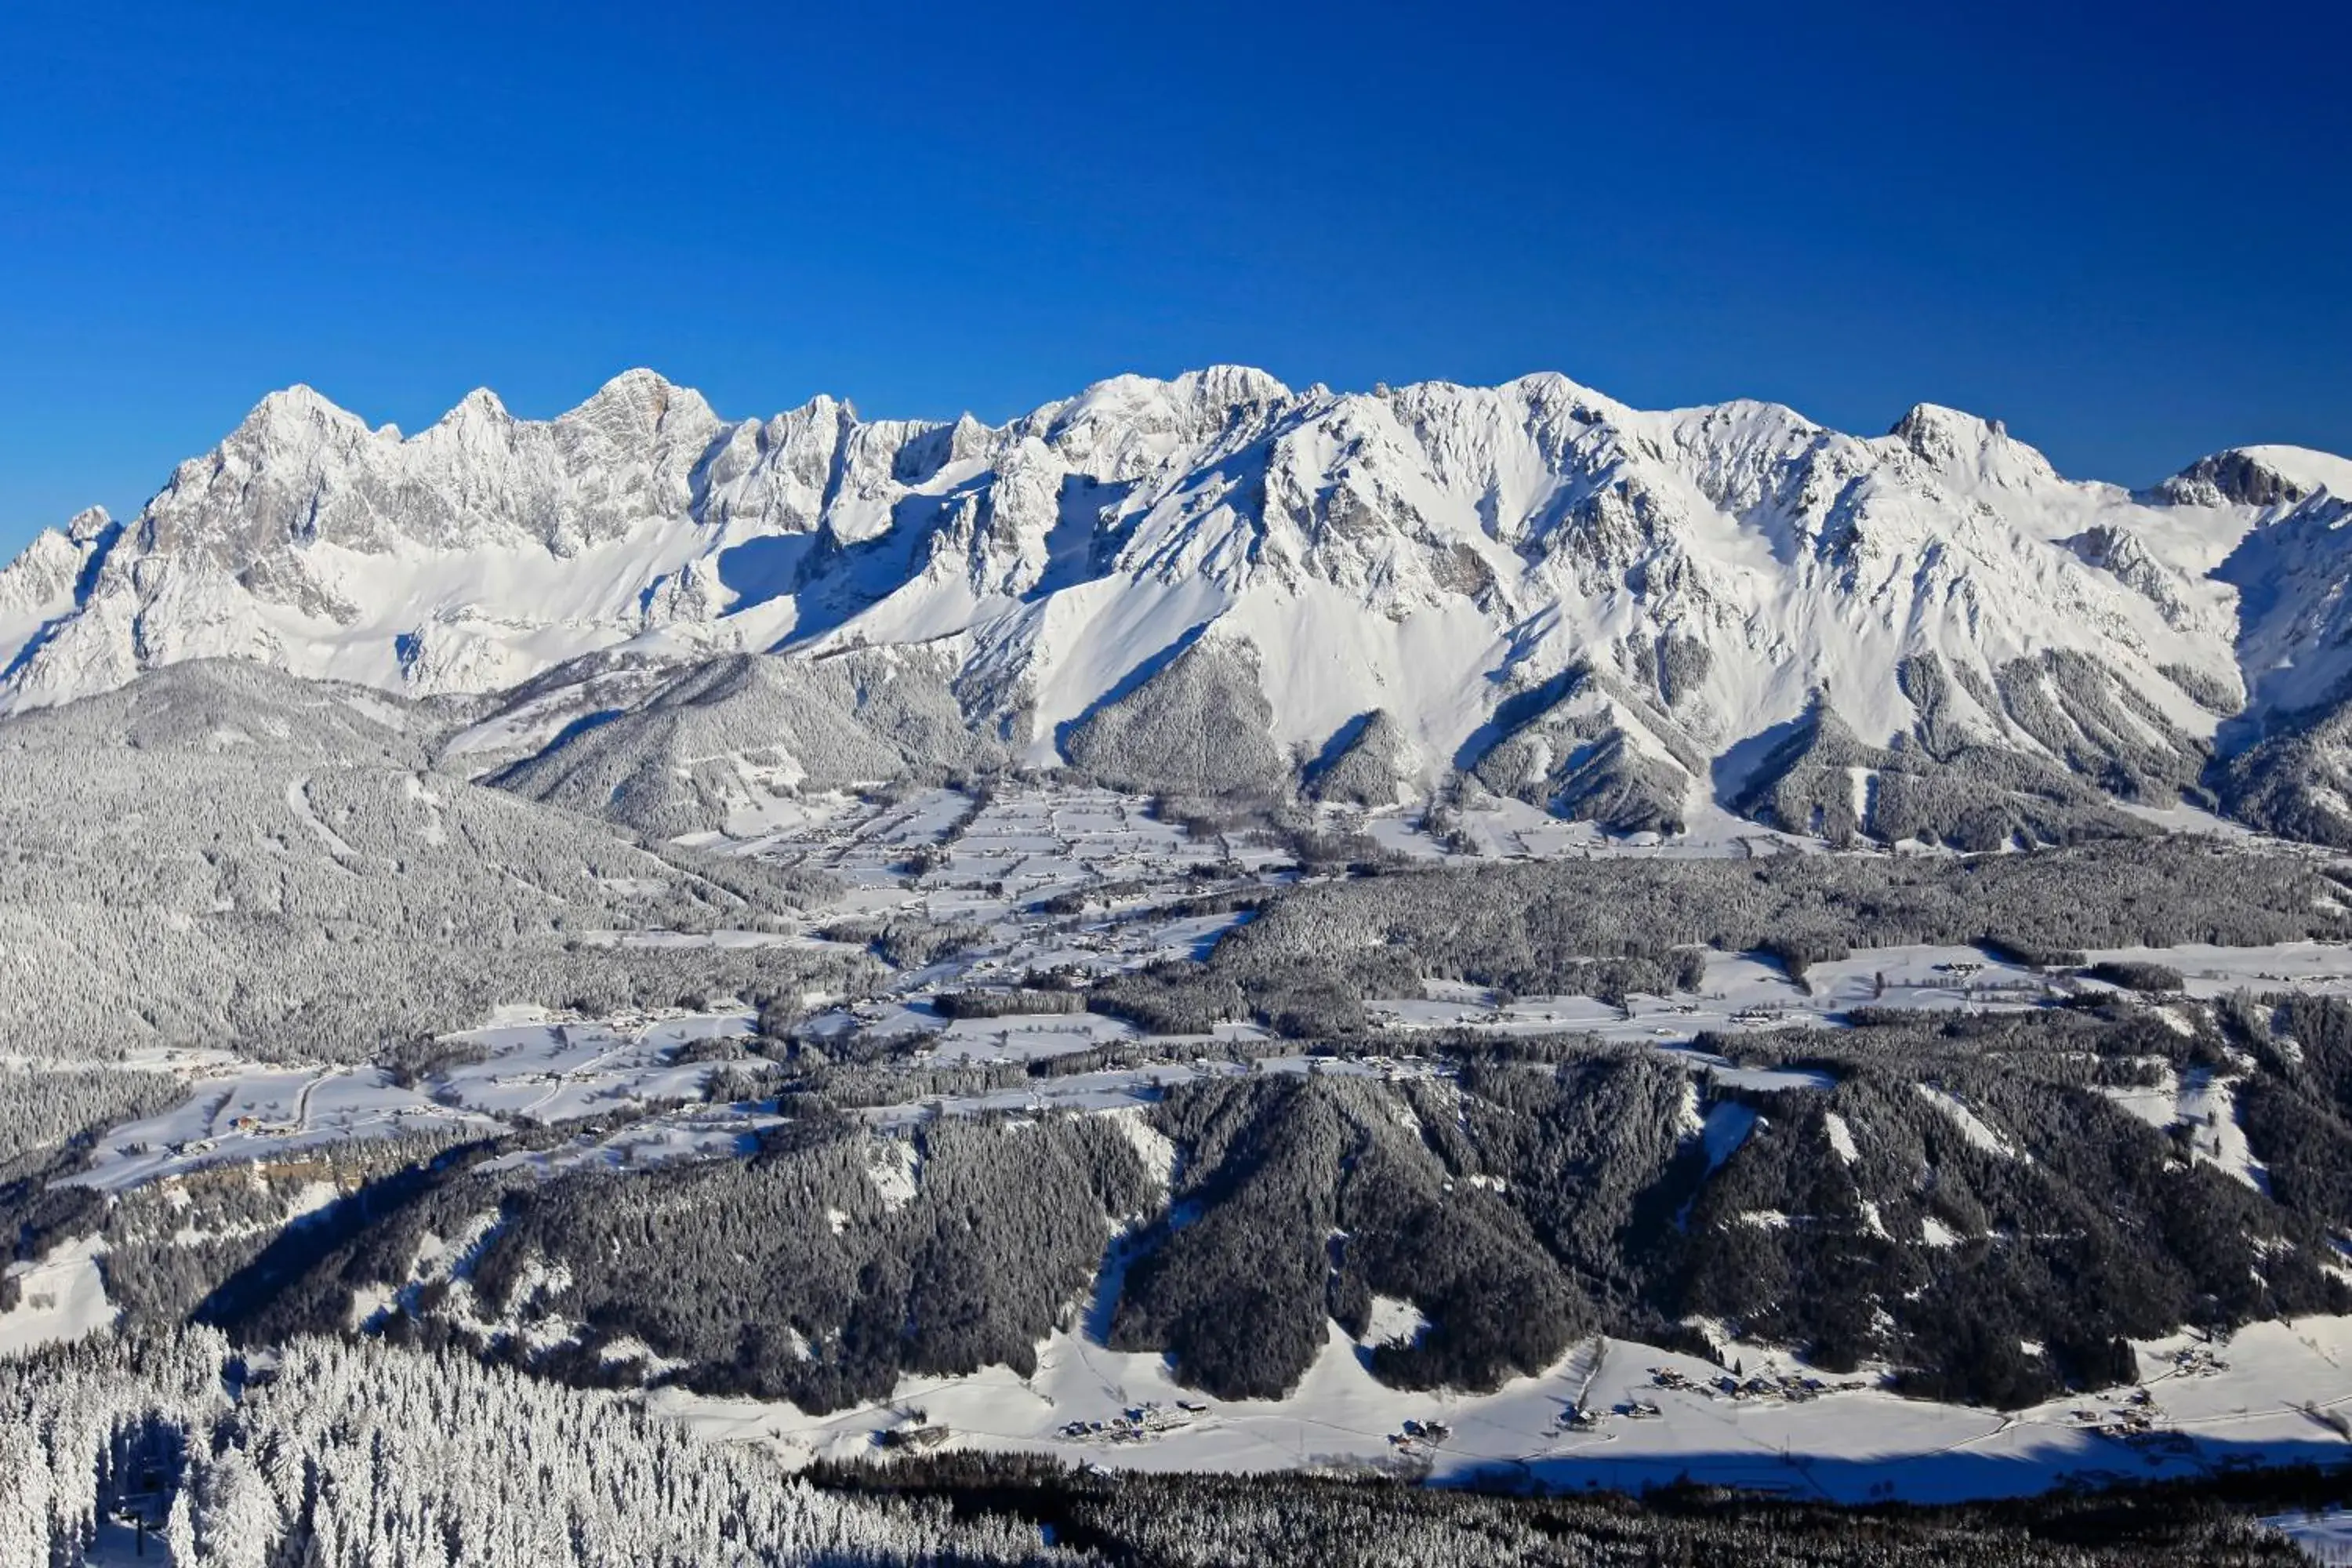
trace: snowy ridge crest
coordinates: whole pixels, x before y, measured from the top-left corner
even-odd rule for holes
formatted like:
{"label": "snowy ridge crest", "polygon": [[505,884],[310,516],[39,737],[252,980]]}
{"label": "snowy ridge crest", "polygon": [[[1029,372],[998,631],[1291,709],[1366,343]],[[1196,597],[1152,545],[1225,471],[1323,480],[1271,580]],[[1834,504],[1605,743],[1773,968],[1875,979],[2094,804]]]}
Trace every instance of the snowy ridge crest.
{"label": "snowy ridge crest", "polygon": [[[415,435],[370,426],[302,385],[269,395],[213,452],[186,463],[129,525],[93,513],[40,537],[0,575],[1,703],[18,710],[84,697],[184,659],[230,657],[418,696],[529,690],[543,718],[567,711],[548,691],[625,668],[653,670],[637,694],[713,657],[823,659],[859,649],[926,649],[923,676],[1015,763],[1066,764],[1071,738],[1173,760],[1183,744],[1158,732],[1213,694],[1216,734],[1245,722],[1253,778],[1270,757],[1329,760],[1377,714],[1378,756],[1348,788],[1431,792],[1468,777],[1556,809],[1672,829],[1696,810],[1735,802],[1821,832],[1885,791],[1789,777],[1801,765],[1944,779],[1967,756],[1995,797],[2077,790],[2166,805],[2211,795],[2215,766],[2328,711],[2351,678],[2336,526],[2352,494],[2352,461],[2290,447],[2248,447],[2210,457],[2147,492],[2069,480],[1998,422],[1922,403],[1878,438],[1843,435],[1769,403],[1642,412],[1549,373],[1484,389],[1438,383],[1344,394],[1224,365],[1163,380],[1120,375],[1003,424],[871,420],[826,396],[766,419],[724,419],[697,393],[634,369],[553,420],[519,419],[485,389]],[[521,719],[490,751],[510,763],[536,732]],[[827,700],[856,723],[865,696],[846,689]]]}

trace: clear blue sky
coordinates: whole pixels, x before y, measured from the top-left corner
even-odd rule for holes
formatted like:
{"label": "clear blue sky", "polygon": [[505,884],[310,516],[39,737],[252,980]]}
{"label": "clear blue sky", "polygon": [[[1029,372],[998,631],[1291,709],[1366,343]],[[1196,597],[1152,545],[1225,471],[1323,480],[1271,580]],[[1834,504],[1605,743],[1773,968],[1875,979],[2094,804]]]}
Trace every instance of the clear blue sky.
{"label": "clear blue sky", "polygon": [[1922,398],[2001,416],[2072,473],[2141,483],[2220,446],[2273,439],[2352,450],[2352,31],[2340,6],[1858,5],[334,5],[10,1],[0,12],[0,547],[94,500],[127,512],[271,388],[300,379],[369,418],[419,428],[478,384],[527,415],[554,414],[636,363],[702,388],[724,414],[768,414],[831,390],[874,415],[1005,416],[1108,374],[1241,360],[1299,384],[1496,379],[1548,367],[1644,405],[1761,395],[1841,426],[1875,432]]}

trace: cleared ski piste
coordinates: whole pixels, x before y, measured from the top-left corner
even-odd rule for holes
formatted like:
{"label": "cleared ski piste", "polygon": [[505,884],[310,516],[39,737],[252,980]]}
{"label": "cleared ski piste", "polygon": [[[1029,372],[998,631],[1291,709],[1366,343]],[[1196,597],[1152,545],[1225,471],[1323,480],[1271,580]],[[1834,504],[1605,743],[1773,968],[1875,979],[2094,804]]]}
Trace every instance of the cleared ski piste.
{"label": "cleared ski piste", "polygon": [[[1134,1470],[1368,1469],[1444,1483],[1478,1479],[1633,1489],[1681,1478],[1848,1502],[1893,1496],[1921,1502],[2030,1493],[2064,1483],[2198,1476],[2226,1467],[2352,1456],[2325,1416],[2352,1410],[2352,1319],[2255,1323],[2220,1345],[2184,1336],[2139,1346],[2145,1387],[2158,1414],[2145,1436],[2103,1432],[2138,1408],[2126,1388],[2007,1413],[1908,1400],[1808,1368],[1763,1346],[1727,1346],[1750,1379],[1768,1372],[1816,1375],[1832,1389],[1801,1403],[1704,1392],[1727,1372],[1707,1361],[1619,1340],[1585,1341],[1547,1372],[1484,1394],[1393,1390],[1371,1377],[1360,1347],[1332,1324],[1326,1348],[1292,1395],[1278,1401],[1217,1401],[1178,1384],[1163,1356],[1115,1352],[1077,1333],[1057,1333],[1043,1346],[1031,1378],[997,1366],[961,1379],[905,1379],[889,1400],[818,1417],[784,1405],[656,1390],[649,1405],[710,1438],[762,1443],[792,1464],[878,1454],[881,1434],[921,1417],[948,1429],[947,1448],[1023,1451]],[[2180,1351],[2213,1352],[2228,1370],[2185,1373],[2172,1360]],[[1569,1430],[1562,1413],[1581,1407],[1605,1412],[1597,1431]],[[1451,1427],[1442,1441],[1404,1436],[1407,1421]],[[1659,1387],[1652,1369],[1667,1369],[1696,1387]],[[1622,1414],[1640,1400],[1658,1407],[1651,1419]],[[1105,1429],[1071,1437],[1066,1428],[1097,1423]]]}

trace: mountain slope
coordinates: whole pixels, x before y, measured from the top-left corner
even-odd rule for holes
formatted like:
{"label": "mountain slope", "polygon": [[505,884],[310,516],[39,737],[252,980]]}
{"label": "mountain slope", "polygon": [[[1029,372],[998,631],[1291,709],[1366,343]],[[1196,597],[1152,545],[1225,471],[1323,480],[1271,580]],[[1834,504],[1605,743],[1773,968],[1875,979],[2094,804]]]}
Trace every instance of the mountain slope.
{"label": "mountain slope", "polygon": [[970,730],[946,681],[952,669],[919,650],[853,650],[824,659],[785,660],[737,655],[694,666],[631,710],[601,721],[584,721],[538,752],[495,775],[493,783],[532,798],[608,817],[666,837],[726,826],[730,813],[780,790],[835,788],[914,773],[980,772],[1003,765],[1005,748]]}
{"label": "mountain slope", "polygon": [[[0,578],[0,632],[16,638],[0,699],[18,710],[116,686],[143,668],[222,654],[412,693],[518,691],[461,749],[531,789],[608,811],[621,779],[701,778],[645,820],[707,819],[723,795],[709,765],[783,746],[770,786],[833,777],[793,746],[879,771],[988,763],[994,753],[800,733],[821,712],[866,723],[858,698],[692,740],[675,681],[824,686],[811,671],[688,673],[698,660],[772,651],[794,668],[869,647],[915,649],[967,726],[1027,765],[1075,763],[1139,786],[1201,788],[1200,755],[1157,731],[1206,675],[1249,739],[1218,764],[1262,779],[1334,752],[1374,711],[1410,794],[1457,777],[1618,827],[1673,829],[1715,801],[1814,823],[1845,775],[1854,831],[1967,838],[2045,832],[2048,811],[2008,801],[2017,786],[2046,803],[2075,787],[2167,805],[2273,729],[2307,730],[2351,673],[2338,534],[2352,462],[2285,447],[2219,453],[2147,493],[2067,480],[1996,423],[1923,404],[1876,439],[1840,435],[1769,404],[1638,412],[1549,374],[1484,390],[1436,384],[1360,395],[1290,389],[1259,372],[1224,366],[1162,382],[1123,376],[1001,426],[870,422],[827,398],[765,421],[724,421],[695,394],[633,371],[554,421],[520,421],[483,392],[416,437],[369,427],[304,388],[275,395],[122,528],[88,520],[41,540]],[[1962,757],[1987,783],[1874,826],[1861,775],[1948,775]],[[1787,742],[1831,717],[1844,763]],[[583,732],[567,727],[618,710],[658,716]],[[2063,831],[2099,816],[2069,803]]]}

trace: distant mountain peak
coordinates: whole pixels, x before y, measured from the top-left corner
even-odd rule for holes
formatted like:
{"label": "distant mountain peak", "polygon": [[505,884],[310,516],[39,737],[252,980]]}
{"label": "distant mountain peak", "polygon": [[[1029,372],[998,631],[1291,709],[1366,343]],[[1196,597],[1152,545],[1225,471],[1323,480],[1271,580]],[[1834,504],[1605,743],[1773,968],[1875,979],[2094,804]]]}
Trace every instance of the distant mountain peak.
{"label": "distant mountain peak", "polygon": [[467,394],[436,422],[436,427],[486,423],[494,424],[510,422],[513,417],[499,396],[488,387],[478,387]]}
{"label": "distant mountain peak", "polygon": [[699,393],[676,385],[650,369],[640,367],[625,371],[605,383],[589,399],[562,417],[563,421],[592,424],[616,433],[623,431],[649,436],[662,431],[674,416],[704,424],[716,423],[717,417]]}
{"label": "distant mountain peak", "polygon": [[98,539],[114,528],[114,521],[107,509],[101,505],[94,505],[76,513],[65,526],[64,531],[67,537],[79,544]]}
{"label": "distant mountain peak", "polygon": [[2033,468],[2055,476],[2039,452],[2011,437],[2003,421],[1924,401],[1910,407],[1888,433],[1921,458],[1939,468],[1977,467],[1996,451],[2030,456]]}
{"label": "distant mountain peak", "polygon": [[360,419],[306,384],[298,383],[265,395],[248,414],[240,428],[247,430],[343,425],[363,429]]}
{"label": "distant mountain peak", "polygon": [[2324,491],[2341,500],[2352,502],[2352,460],[2304,447],[2271,445],[2230,448],[2198,460],[2158,488],[2165,498],[2188,504],[2247,506],[2266,509],[2294,505]]}

